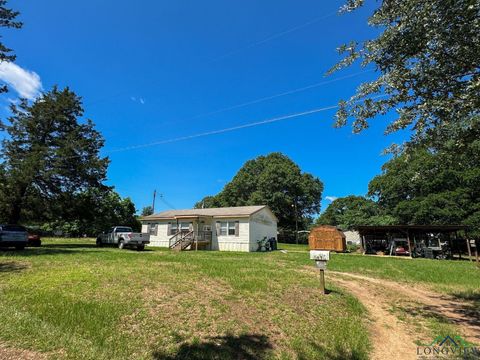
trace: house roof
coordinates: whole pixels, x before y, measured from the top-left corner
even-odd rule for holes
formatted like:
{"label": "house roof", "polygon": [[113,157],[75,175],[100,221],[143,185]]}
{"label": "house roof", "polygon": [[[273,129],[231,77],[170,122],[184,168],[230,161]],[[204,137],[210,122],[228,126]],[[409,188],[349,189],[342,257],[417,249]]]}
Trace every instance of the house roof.
{"label": "house roof", "polygon": [[259,206],[250,206],[230,207],[214,208],[194,209],[174,210],[170,210],[147,216],[140,218],[144,221],[162,219],[170,219],[192,217],[206,216],[213,217],[247,217],[254,214],[263,209],[266,208],[271,212],[267,205],[261,205]]}

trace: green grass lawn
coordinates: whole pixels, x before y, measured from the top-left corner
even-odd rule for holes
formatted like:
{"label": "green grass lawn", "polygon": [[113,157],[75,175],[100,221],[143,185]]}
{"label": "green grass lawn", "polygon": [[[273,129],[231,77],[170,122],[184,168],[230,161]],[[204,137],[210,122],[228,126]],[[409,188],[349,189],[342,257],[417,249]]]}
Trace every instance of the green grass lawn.
{"label": "green grass lawn", "polygon": [[[336,271],[354,273],[408,283],[415,283],[425,285],[434,290],[454,295],[463,296],[468,299],[473,299],[480,296],[480,269],[474,262],[463,260],[447,260],[413,259],[402,257],[365,256],[356,253],[338,254],[332,253],[331,260],[328,264],[328,269]],[[310,263],[306,255],[298,256],[303,252],[308,253],[308,245],[280,244],[279,248],[285,250],[292,255],[293,260],[306,265]]]}
{"label": "green grass lawn", "polygon": [[328,296],[322,296],[318,290],[318,279],[303,267],[310,263],[303,253],[237,253],[201,251],[180,253],[157,249],[141,252],[111,248],[95,248],[93,240],[45,239],[42,248],[29,248],[24,251],[0,251],[0,341],[11,346],[45,352],[52,358],[93,359],[124,359],[128,358],[163,359],[219,359],[238,358],[323,359],[364,359],[368,357],[369,343],[363,321],[364,309],[355,299],[337,289]]}
{"label": "green grass lawn", "polygon": [[[87,359],[184,359],[227,358],[264,359],[367,359],[370,345],[365,326],[365,312],[357,300],[329,284],[332,291],[327,297],[318,293],[318,277],[307,268],[313,266],[305,245],[280,245],[288,252],[254,253],[211,252],[176,252],[155,248],[142,252],[112,248],[95,248],[93,240],[65,239],[45,239],[44,246],[23,251],[0,251],[0,342],[16,347],[45,352],[52,358]],[[461,262],[377,258],[346,254],[333,254],[329,269],[416,282],[474,296],[480,287],[480,272],[471,263]]]}

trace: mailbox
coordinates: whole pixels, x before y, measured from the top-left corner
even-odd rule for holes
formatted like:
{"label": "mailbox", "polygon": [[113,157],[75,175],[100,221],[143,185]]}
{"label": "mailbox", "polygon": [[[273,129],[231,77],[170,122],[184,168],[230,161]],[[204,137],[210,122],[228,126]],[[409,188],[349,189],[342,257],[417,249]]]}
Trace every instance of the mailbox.
{"label": "mailbox", "polygon": [[310,259],[315,261],[316,268],[319,269],[320,277],[320,285],[322,293],[325,294],[327,293],[325,289],[325,282],[324,273],[327,268],[327,263],[330,258],[330,251],[320,250],[310,250]]}
{"label": "mailbox", "polygon": [[311,260],[320,261],[328,261],[330,258],[330,251],[314,250],[310,250],[310,258]]}

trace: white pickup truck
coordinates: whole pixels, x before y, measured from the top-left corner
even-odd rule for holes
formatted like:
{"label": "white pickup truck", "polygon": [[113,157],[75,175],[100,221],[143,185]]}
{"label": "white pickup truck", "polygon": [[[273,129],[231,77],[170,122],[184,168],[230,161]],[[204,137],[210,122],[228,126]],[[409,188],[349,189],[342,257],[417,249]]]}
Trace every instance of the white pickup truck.
{"label": "white pickup truck", "polygon": [[133,228],[122,226],[111,227],[108,231],[104,232],[97,237],[96,242],[97,246],[102,246],[105,244],[113,244],[117,245],[119,249],[123,249],[125,247],[135,247],[139,250],[144,250],[145,246],[150,243],[149,239],[150,235],[143,233],[134,233],[132,229]]}
{"label": "white pickup truck", "polygon": [[18,225],[0,225],[0,247],[14,247],[19,250],[23,250],[26,246],[28,241],[28,233],[26,229],[22,226]]}

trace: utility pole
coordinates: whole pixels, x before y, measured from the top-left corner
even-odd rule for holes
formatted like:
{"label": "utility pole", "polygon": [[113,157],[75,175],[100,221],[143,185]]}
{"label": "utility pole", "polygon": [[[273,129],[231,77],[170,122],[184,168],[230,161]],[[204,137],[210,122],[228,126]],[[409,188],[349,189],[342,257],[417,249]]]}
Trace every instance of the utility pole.
{"label": "utility pole", "polygon": [[152,213],[156,212],[155,211],[155,206],[156,194],[156,190],[154,190],[153,195],[152,209]]}
{"label": "utility pole", "polygon": [[293,207],[294,207],[295,217],[295,237],[296,243],[298,246],[298,221],[297,204],[297,200],[295,196]]}

